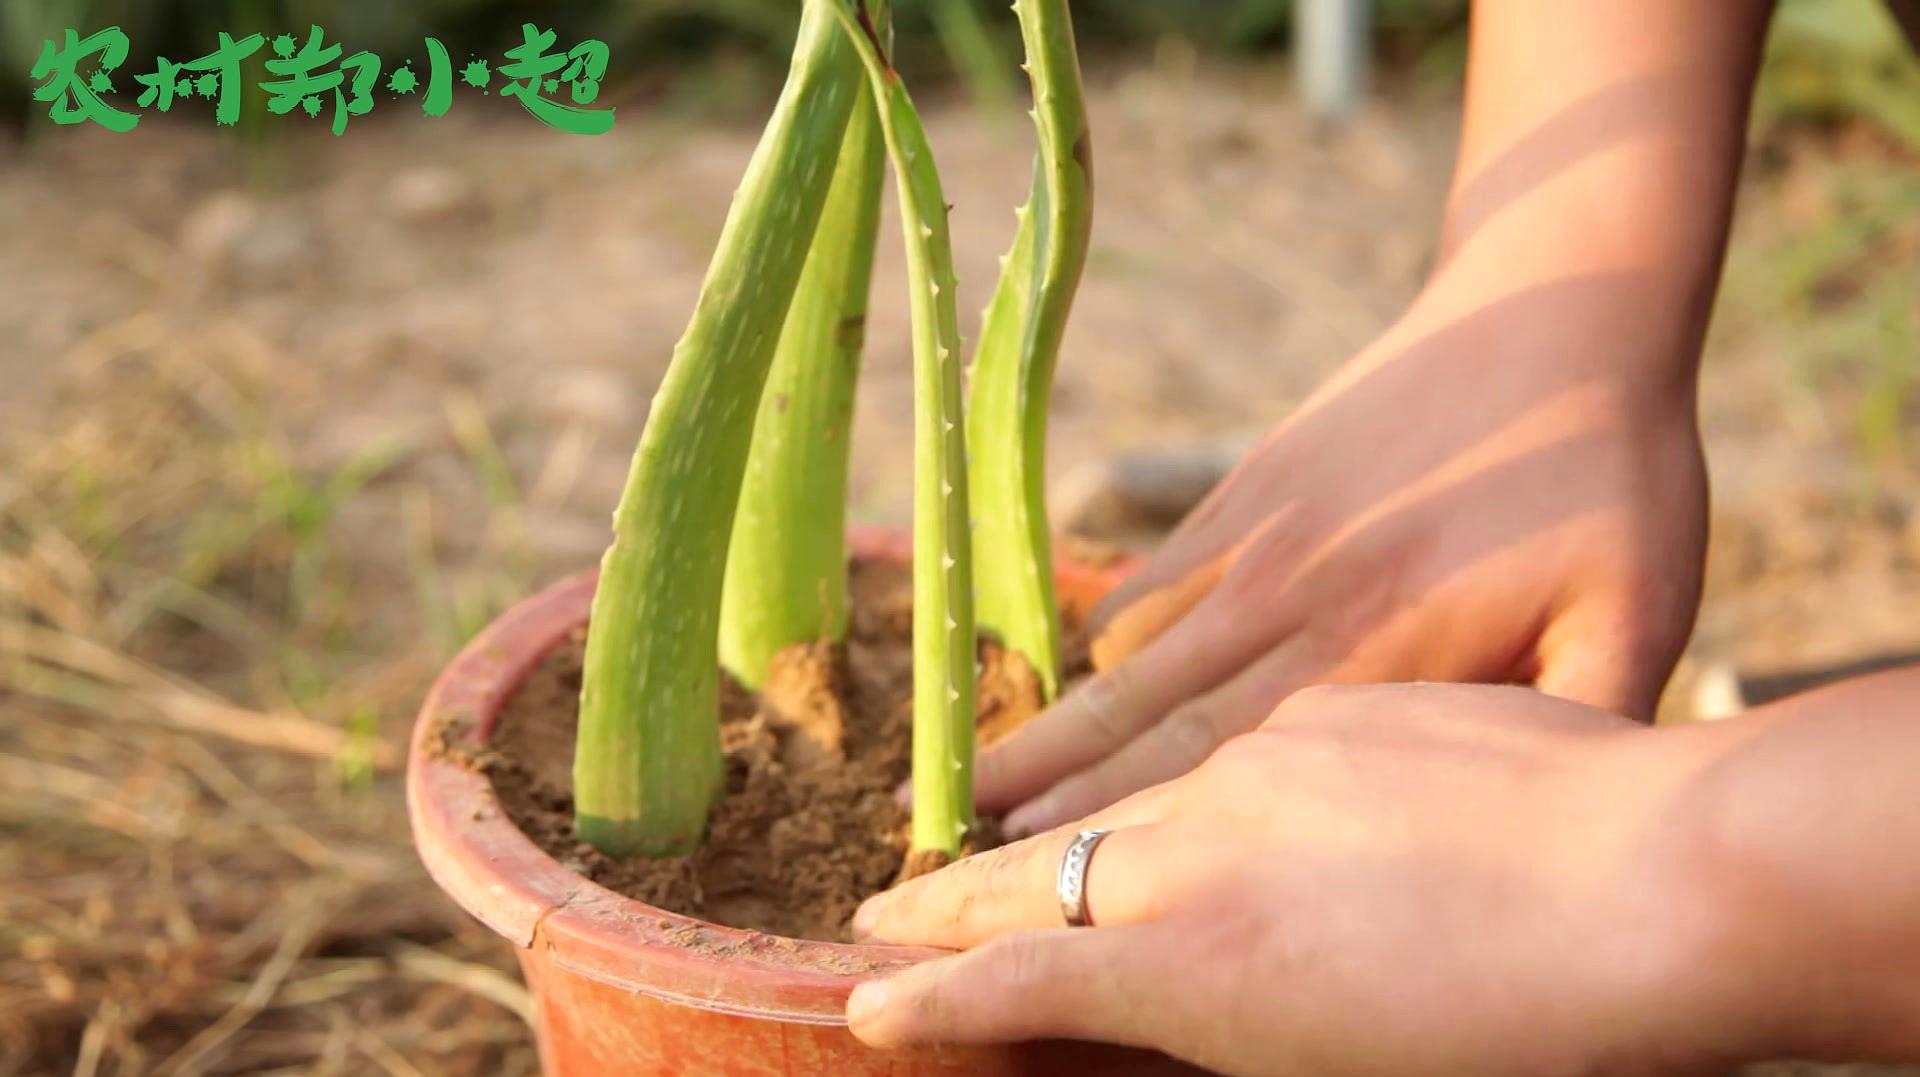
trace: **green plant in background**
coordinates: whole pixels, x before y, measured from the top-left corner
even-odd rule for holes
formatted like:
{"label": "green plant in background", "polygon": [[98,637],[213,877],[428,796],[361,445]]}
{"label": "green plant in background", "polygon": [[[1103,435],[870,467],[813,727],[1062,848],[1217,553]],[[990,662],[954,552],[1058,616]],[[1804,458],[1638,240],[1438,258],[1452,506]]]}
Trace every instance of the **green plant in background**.
{"label": "green plant in background", "polygon": [[1785,0],[1778,9],[1757,91],[1755,125],[1763,130],[1793,118],[1827,119],[1859,115],[1912,149],[1920,152],[1920,59],[1916,59],[1912,46],[1881,0]]}
{"label": "green plant in background", "polygon": [[837,159],[860,81],[849,44],[830,14],[816,2],[806,5],[788,81],[736,194],[693,314],[651,408],[614,520],[615,540],[606,553],[591,613],[574,771],[576,824],[581,838],[612,855],[674,855],[691,850],[699,840],[723,779],[717,716],[717,639],[727,544],[747,462],[758,401],[836,169],[824,165]]}
{"label": "green plant in background", "polygon": [[968,406],[979,623],[1036,670],[1048,699],[1058,691],[1060,675],[1060,632],[1045,500],[1045,456],[1050,392],[1062,335],[1086,257],[1091,227],[1091,170],[1086,112],[1070,18],[1063,0],[1020,0],[1015,5],[1025,43],[1039,145],[1029,201],[1018,210],[1018,229],[993,297],[984,314]]}
{"label": "green plant in background", "polygon": [[932,0],[928,5],[939,42],[950,63],[964,81],[975,103],[989,111],[1002,111],[1010,104],[1011,96],[1000,47],[979,11],[975,0]]}
{"label": "green plant in background", "polygon": [[[1900,155],[1800,153],[1787,151],[1779,164],[1756,170],[1753,184],[1764,189],[1789,187],[1797,193],[1788,214],[1775,209],[1752,215],[1745,232],[1736,234],[1727,265],[1716,332],[1762,333],[1785,362],[1780,374],[1792,391],[1796,424],[1804,424],[1836,402],[1852,413],[1847,419],[1836,416],[1828,433],[1836,437],[1850,424],[1861,481],[1869,485],[1888,470],[1897,470],[1914,443],[1909,418],[1920,377],[1920,312],[1915,309],[1910,271],[1912,223],[1920,217],[1920,177]],[[1782,205],[1777,195],[1760,204]]]}

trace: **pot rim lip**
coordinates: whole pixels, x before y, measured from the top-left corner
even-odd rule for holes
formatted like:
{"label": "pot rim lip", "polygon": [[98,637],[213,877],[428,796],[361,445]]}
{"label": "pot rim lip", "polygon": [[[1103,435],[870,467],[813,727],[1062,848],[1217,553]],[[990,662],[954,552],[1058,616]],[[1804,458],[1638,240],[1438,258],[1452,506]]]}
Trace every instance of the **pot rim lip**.
{"label": "pot rim lip", "polygon": [[[808,1024],[845,1025],[844,1000],[855,985],[948,953],[937,949],[799,940],[715,924],[639,902],[593,882],[550,857],[508,818],[487,776],[445,756],[445,745],[483,751],[504,704],[551,649],[585,622],[598,571],[588,568],[560,580],[508,609],[461,649],[436,678],[415,721],[406,768],[407,804],[416,850],[431,877],[463,909],[523,951],[535,951],[565,969],[612,986],[698,1008]],[[855,528],[849,532],[849,554],[856,560],[910,560],[911,538],[899,531]],[[1082,582],[1082,594],[1104,589],[1125,565],[1096,568],[1062,559],[1055,567],[1063,582]]]}

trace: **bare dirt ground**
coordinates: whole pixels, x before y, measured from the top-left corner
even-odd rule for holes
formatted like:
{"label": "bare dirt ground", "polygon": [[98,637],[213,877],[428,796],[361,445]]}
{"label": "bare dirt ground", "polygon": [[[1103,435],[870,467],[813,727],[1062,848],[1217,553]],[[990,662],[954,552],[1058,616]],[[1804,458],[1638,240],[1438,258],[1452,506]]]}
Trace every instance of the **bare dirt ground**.
{"label": "bare dirt ground", "polygon": [[[0,158],[0,893],[0,1072],[525,1073],[535,1065],[510,954],[441,899],[410,856],[395,765],[412,709],[440,660],[506,601],[598,554],[624,468],[754,134],[627,109],[614,135],[572,139],[526,124],[360,123],[341,140],[286,141],[252,154],[208,125],[113,135],[49,129]],[[1100,196],[1095,244],[1061,368],[1053,446],[1055,474],[1130,449],[1240,437],[1271,422],[1391,318],[1421,283],[1457,118],[1446,101],[1397,93],[1337,135],[1317,130],[1293,109],[1278,74],[1202,75],[1174,60],[1109,81],[1093,94]],[[1920,168],[1867,134],[1773,136],[1756,149],[1701,394],[1717,495],[1709,597],[1672,708],[1684,718],[1693,671],[1716,662],[1760,670],[1920,650],[1920,511],[1905,386],[1920,355]],[[1028,174],[1025,126],[936,107],[931,124],[953,202],[965,307],[979,308]],[[909,364],[898,250],[884,239],[856,434],[855,511],[864,520],[904,520],[908,503]]]}

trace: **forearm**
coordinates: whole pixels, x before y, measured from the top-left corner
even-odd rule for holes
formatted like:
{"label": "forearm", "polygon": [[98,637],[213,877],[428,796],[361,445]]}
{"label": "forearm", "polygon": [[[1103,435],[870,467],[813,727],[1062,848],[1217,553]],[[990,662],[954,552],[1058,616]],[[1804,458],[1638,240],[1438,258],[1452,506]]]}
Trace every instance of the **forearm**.
{"label": "forearm", "polygon": [[1708,894],[1714,927],[1699,959],[1720,966],[1718,990],[1756,1036],[1764,1054],[1831,1058],[1920,1058],[1920,667],[1844,683],[1758,710],[1735,720],[1680,732],[1701,745],[1704,764],[1683,809],[1694,820],[1693,887]]}
{"label": "forearm", "polygon": [[1603,350],[1602,363],[1635,365],[1690,382],[1717,282],[1742,154],[1748,105],[1771,4],[1765,0],[1723,0],[1678,4],[1665,0],[1626,0],[1602,5],[1573,0],[1480,0],[1475,4],[1461,144],[1443,225],[1439,264],[1426,296],[1444,312],[1479,308],[1529,293],[1540,295],[1542,338],[1563,330],[1569,317]]}

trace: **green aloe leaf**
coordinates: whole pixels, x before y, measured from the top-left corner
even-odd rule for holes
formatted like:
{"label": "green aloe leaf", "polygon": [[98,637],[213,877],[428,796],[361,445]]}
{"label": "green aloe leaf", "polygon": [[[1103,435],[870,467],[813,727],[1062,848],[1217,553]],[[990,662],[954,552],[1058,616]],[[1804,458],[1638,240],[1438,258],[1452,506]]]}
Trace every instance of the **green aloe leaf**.
{"label": "green aloe leaf", "polygon": [[1018,210],[1018,230],[985,313],[972,373],[968,418],[977,603],[980,626],[1033,666],[1049,699],[1057,693],[1060,679],[1060,631],[1045,500],[1045,458],[1050,394],[1062,336],[1086,258],[1091,226],[1091,168],[1086,111],[1069,11],[1065,0],[1021,0],[1015,5],[1025,43],[1039,145],[1029,202]]}
{"label": "green aloe leaf", "polygon": [[870,19],[852,0],[833,0],[833,5],[867,69],[896,181],[905,246],[913,329],[915,437],[913,592],[913,848],[956,854],[974,819],[972,788],[975,706],[975,639],[972,602],[971,550],[954,274],[946,202],[930,146],[917,113],[896,72],[887,63]]}
{"label": "green aloe leaf", "polygon": [[885,152],[870,91],[862,80],[846,129],[832,183],[762,394],[728,556],[720,629],[720,654],[723,665],[748,686],[759,688],[775,653],[791,644],[821,639],[843,640],[847,623],[846,497],[851,427],[877,234]]}
{"label": "green aloe leaf", "polygon": [[696,847],[724,778],[718,730],[718,624],[727,548],[761,392],[820,217],[860,80],[849,45],[821,0],[811,0],[804,10],[786,85],[734,198],[692,318],[654,400],[619,506],[591,613],[574,769],[575,815],[579,837],[612,856],[675,856]]}

